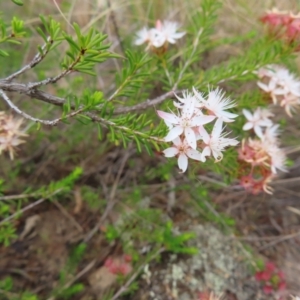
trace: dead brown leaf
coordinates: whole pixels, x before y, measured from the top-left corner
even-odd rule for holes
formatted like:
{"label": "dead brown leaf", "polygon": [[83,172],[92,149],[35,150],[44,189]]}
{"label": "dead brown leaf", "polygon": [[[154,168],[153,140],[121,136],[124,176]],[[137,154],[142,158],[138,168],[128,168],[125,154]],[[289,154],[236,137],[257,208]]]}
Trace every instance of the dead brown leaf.
{"label": "dead brown leaf", "polygon": [[35,228],[37,224],[41,219],[39,215],[35,215],[28,217],[26,220],[24,228],[21,234],[20,235],[19,239],[22,240]]}
{"label": "dead brown leaf", "polygon": [[79,187],[75,187],[74,192],[75,206],[73,212],[75,214],[79,214],[81,212],[83,204],[80,188]]}
{"label": "dead brown leaf", "polygon": [[117,275],[110,272],[109,271],[107,267],[103,266],[102,266],[94,272],[89,276],[88,281],[95,293],[102,293],[104,292],[113,286],[117,281]]}

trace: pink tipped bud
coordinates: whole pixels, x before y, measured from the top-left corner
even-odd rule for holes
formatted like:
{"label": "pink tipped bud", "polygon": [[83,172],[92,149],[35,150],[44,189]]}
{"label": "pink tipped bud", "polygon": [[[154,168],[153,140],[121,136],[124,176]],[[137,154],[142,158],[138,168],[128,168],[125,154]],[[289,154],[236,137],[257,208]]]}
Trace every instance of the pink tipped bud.
{"label": "pink tipped bud", "polygon": [[162,29],[162,22],[159,20],[156,21],[156,26],[155,26],[157,30],[161,31]]}

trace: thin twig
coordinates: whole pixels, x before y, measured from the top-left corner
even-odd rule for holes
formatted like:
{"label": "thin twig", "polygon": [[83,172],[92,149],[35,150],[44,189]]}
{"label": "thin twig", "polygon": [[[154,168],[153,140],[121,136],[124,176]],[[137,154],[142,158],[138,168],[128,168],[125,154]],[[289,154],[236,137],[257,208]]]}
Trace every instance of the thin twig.
{"label": "thin twig", "polygon": [[86,236],[83,241],[86,243],[94,236],[99,229],[103,222],[106,218],[109,213],[116,203],[117,202],[115,199],[115,195],[118,185],[120,178],[126,163],[130,156],[132,151],[128,150],[122,159],[120,167],[113,186],[108,200],[107,205],[103,214],[100,219],[95,226]]}
{"label": "thin twig", "polygon": [[48,195],[44,198],[42,198],[34,202],[23,208],[19,211],[18,211],[1,221],[0,224],[1,225],[12,219],[18,215],[19,215],[32,208],[42,203],[49,198],[57,194],[63,190],[64,189],[59,189],[54,192]]}
{"label": "thin twig", "polygon": [[[39,52],[35,55],[31,62],[16,72],[5,78],[6,81],[10,81],[22,74],[28,70],[33,68],[43,60],[49,51],[47,49],[44,53],[44,51],[48,45],[46,42],[41,48],[43,55]],[[48,37],[48,42],[51,43],[51,37]]]}
{"label": "thin twig", "polygon": [[22,111],[14,104],[12,102],[4,92],[4,91],[0,89],[0,95],[11,109],[23,117],[32,121],[41,123],[45,125],[51,125],[52,121],[48,120],[44,120],[33,117]]}
{"label": "thin twig", "polygon": [[168,193],[168,199],[167,208],[167,212],[169,212],[170,213],[174,207],[174,206],[176,202],[176,191],[175,193],[176,185],[176,181],[173,175],[170,175],[170,179],[168,180],[168,184],[170,189]]}
{"label": "thin twig", "polygon": [[286,235],[281,236],[277,238],[273,241],[263,246],[258,249],[260,251],[264,250],[268,248],[276,245],[287,240],[292,239],[290,238],[295,238],[300,236],[300,231],[298,231],[298,232]]}
{"label": "thin twig", "polygon": [[116,35],[121,49],[122,53],[125,53],[123,44],[120,36],[118,24],[117,24],[114,12],[112,7],[111,2],[112,1],[108,0],[106,1],[110,12],[110,16],[112,21],[113,27],[114,25],[115,33]]}
{"label": "thin twig", "polygon": [[[6,80],[0,80],[0,88],[4,91],[11,92],[15,92],[29,96],[30,98],[34,98],[53,105],[61,107],[66,103],[66,99],[52,95],[43,91],[36,89],[30,89],[29,85],[19,83],[4,81]],[[147,109],[148,107],[152,107],[161,103],[166,99],[174,97],[174,94],[179,94],[183,91],[180,90],[176,91],[175,89],[164,94],[152,99],[148,99],[145,101],[136,105],[127,107],[120,107],[114,110],[114,115]],[[75,109],[75,105],[71,105],[71,109]],[[101,110],[101,106],[97,109]]]}
{"label": "thin twig", "polygon": [[61,212],[65,217],[69,219],[78,230],[79,232],[83,232],[84,231],[81,225],[76,221],[74,217],[70,215],[66,209],[58,202],[57,201],[53,201],[53,203]]}
{"label": "thin twig", "polygon": [[174,94],[177,94],[183,92],[181,91],[171,91],[164,94],[153,99],[148,99],[145,101],[136,105],[128,107],[120,107],[115,109],[114,112],[115,115],[131,112],[142,110],[152,106],[152,107],[161,103],[166,99],[174,97]]}
{"label": "thin twig", "polygon": [[151,140],[162,143],[166,141],[164,139],[152,136],[149,136],[144,133],[139,131],[133,130],[125,126],[120,126],[113,122],[97,116],[91,113],[86,113],[86,115],[90,117],[93,121],[98,122],[104,124],[108,126],[111,126],[120,130],[134,134],[146,139]]}
{"label": "thin twig", "polygon": [[54,77],[50,77],[41,81],[28,84],[28,88],[31,90],[41,86],[44,85],[53,84],[55,83],[75,70],[73,68],[79,63],[81,59],[84,54],[83,54],[80,52],[76,58],[67,68],[67,69],[62,72],[58,75]]}
{"label": "thin twig", "polygon": [[[33,117],[22,111],[16,106],[12,103],[12,102],[4,92],[4,91],[0,89],[0,95],[5,101],[9,106],[11,108],[17,113],[23,117],[32,121],[40,123],[46,125],[50,126],[54,126],[56,125],[61,121],[75,116],[87,109],[84,107],[82,107],[75,111],[62,117],[52,120],[44,120]],[[132,133],[146,139],[152,140],[158,142],[165,142],[164,139],[158,138],[159,137],[148,136],[144,133],[139,131],[133,130],[127,127],[118,125],[113,122],[100,117],[92,113],[86,111],[85,115],[86,115],[92,119],[92,121],[97,122],[104,124],[108,126],[112,126],[120,130],[127,132]]]}
{"label": "thin twig", "polygon": [[58,75],[54,77],[50,77],[41,81],[32,83],[29,83],[28,86],[30,90],[35,89],[43,85],[53,84],[55,83],[64,77],[68,75],[75,70],[73,70],[73,69],[80,60],[82,56],[81,53],[68,67],[67,69],[62,72]]}
{"label": "thin twig", "polygon": [[55,96],[52,95],[40,90],[34,89],[29,89],[28,85],[19,83],[4,81],[6,80],[0,80],[0,89],[4,91],[11,92],[15,92],[29,96],[30,98],[34,98],[53,105],[58,106],[63,106],[63,105],[66,101],[66,99]]}
{"label": "thin twig", "polygon": [[173,87],[173,90],[176,90],[180,81],[182,78],[187,68],[190,64],[194,55],[195,52],[197,48],[199,43],[200,37],[203,31],[202,27],[198,32],[198,33],[194,41],[193,45],[193,49],[189,59],[187,59],[187,60],[182,68],[180,72],[177,80]]}
{"label": "thin twig", "polygon": [[59,12],[60,14],[64,19],[67,23],[69,25],[72,27],[74,27],[72,25],[64,14],[61,10],[59,6],[56,1],[57,0],[53,0],[54,4]]}
{"label": "thin twig", "polygon": [[11,109],[26,119],[28,119],[32,121],[46,125],[53,126],[57,125],[60,121],[73,117],[78,114],[84,111],[86,109],[83,107],[71,113],[59,118],[52,120],[44,120],[33,117],[29,115],[21,110],[14,104],[12,102],[4,92],[4,91],[0,89],[0,96],[2,96],[2,97]]}
{"label": "thin twig", "polygon": [[35,197],[39,195],[39,193],[31,193],[33,194],[28,194],[12,195],[2,196],[0,197],[0,201],[16,200],[29,198],[31,197]]}
{"label": "thin twig", "polygon": [[[93,260],[81,271],[72,279],[68,282],[62,287],[62,290],[64,290],[68,288],[72,285],[84,275],[88,272],[95,266],[96,262],[96,260]],[[52,296],[47,299],[48,300],[54,300],[57,298],[54,296]]]}
{"label": "thin twig", "polygon": [[138,268],[127,281],[114,295],[111,299],[111,300],[115,300],[125,292],[126,292],[128,288],[131,284],[136,278],[142,270],[150,261],[156,257],[165,250],[163,247],[156,252],[148,259],[147,259],[145,263],[138,267]]}
{"label": "thin twig", "polygon": [[4,296],[8,298],[5,299],[16,299],[21,296],[19,295],[21,294],[17,293],[9,292],[9,291],[2,289],[0,289],[0,295],[3,294],[1,295],[6,295]]}

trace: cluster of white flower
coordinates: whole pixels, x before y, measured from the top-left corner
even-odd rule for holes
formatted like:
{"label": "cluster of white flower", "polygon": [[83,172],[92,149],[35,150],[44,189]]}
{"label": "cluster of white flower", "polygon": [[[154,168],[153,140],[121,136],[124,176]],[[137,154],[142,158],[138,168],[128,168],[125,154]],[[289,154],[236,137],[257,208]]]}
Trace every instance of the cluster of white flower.
{"label": "cluster of white flower", "polygon": [[24,133],[24,130],[20,130],[20,126],[22,125],[23,120],[21,119],[14,119],[12,115],[7,115],[3,112],[0,112],[0,153],[1,155],[3,151],[8,151],[11,159],[15,158],[14,157],[14,148],[22,143],[24,143],[24,141],[20,139],[20,137],[24,137],[28,135]]}
{"label": "cluster of white flower", "polygon": [[[231,100],[225,97],[224,93],[219,89],[209,91],[206,97],[193,87],[193,93],[185,92],[182,98],[176,96],[179,102],[174,102],[174,105],[177,109],[177,113],[169,113],[158,110],[157,113],[164,121],[170,130],[164,140],[168,142],[173,142],[173,146],[163,151],[166,157],[171,157],[178,156],[178,165],[182,172],[185,172],[188,166],[188,158],[204,162],[206,161],[206,157],[212,155],[216,161],[220,161],[223,157],[222,151],[228,146],[234,146],[238,144],[237,139],[226,138],[227,133],[222,133],[223,129],[223,122],[233,122],[236,115],[225,110],[236,106]],[[213,121],[216,120],[212,132],[208,133],[209,132],[202,126]]]}
{"label": "cluster of white flower", "polygon": [[161,22],[159,19],[156,23],[156,27],[148,29],[147,27],[142,28],[141,30],[137,32],[135,42],[136,45],[141,45],[145,43],[148,43],[147,49],[152,48],[150,49],[157,48],[167,48],[168,44],[175,44],[177,39],[179,39],[185,35],[185,32],[177,32],[179,25],[175,22],[165,21]]}
{"label": "cluster of white flower", "polygon": [[260,80],[257,84],[263,91],[269,94],[274,104],[278,104],[283,107],[288,115],[292,118],[292,113],[300,104],[300,80],[296,79],[294,75],[290,73],[287,69],[276,65],[270,65],[265,67],[258,70],[257,74]]}
{"label": "cluster of white flower", "polygon": [[[245,109],[243,111],[244,116],[246,117],[247,121],[243,127],[243,130],[253,129],[258,138],[243,140],[241,149],[239,151],[239,159],[249,164],[250,174],[246,175],[241,178],[241,185],[255,194],[263,190],[268,193],[272,192],[271,188],[268,185],[276,174],[277,170],[286,171],[285,165],[286,163],[286,156],[283,150],[279,146],[279,141],[277,137],[279,133],[278,130],[279,125],[275,125],[270,118],[274,115],[269,110],[258,107],[253,113]],[[247,169],[244,165],[243,170]]]}
{"label": "cluster of white flower", "polygon": [[247,120],[247,121],[243,127],[244,130],[248,130],[252,127],[260,140],[259,141],[250,139],[249,144],[258,151],[260,156],[265,156],[260,158],[261,162],[266,164],[270,167],[273,174],[277,174],[276,169],[283,171],[286,171],[285,165],[286,157],[284,151],[279,147],[278,132],[279,125],[274,123],[268,118],[274,115],[267,109],[263,109],[258,107],[253,114],[249,111],[243,108],[243,113]]}

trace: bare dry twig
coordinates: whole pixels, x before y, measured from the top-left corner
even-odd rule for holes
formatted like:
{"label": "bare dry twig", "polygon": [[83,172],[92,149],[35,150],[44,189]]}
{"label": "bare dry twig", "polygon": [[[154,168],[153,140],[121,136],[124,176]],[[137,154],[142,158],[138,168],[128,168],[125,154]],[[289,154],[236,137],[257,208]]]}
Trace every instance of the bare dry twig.
{"label": "bare dry twig", "polygon": [[[18,76],[24,73],[28,70],[33,68],[43,60],[49,51],[46,48],[48,44],[46,42],[41,48],[41,49],[43,53],[42,55],[40,52],[35,55],[31,62],[26,65],[22,68],[4,79],[7,81],[11,81],[17,77]],[[48,37],[48,42],[51,43],[51,39],[52,38]],[[46,50],[45,52],[43,51]]]}
{"label": "bare dry twig", "polygon": [[52,120],[44,120],[33,117],[19,109],[9,98],[4,92],[4,91],[0,89],[0,95],[11,109],[26,119],[28,119],[32,121],[46,125],[53,126],[57,125],[60,121],[73,117],[77,115],[85,110],[85,108],[83,107],[71,113],[59,118]]}
{"label": "bare dry twig", "polygon": [[122,161],[117,175],[113,186],[109,197],[107,205],[104,212],[94,228],[88,233],[84,239],[85,244],[86,243],[94,236],[105,219],[116,203],[115,196],[115,195],[120,178],[123,171],[126,163],[132,153],[132,149],[128,150],[124,156]]}
{"label": "bare dry twig", "polygon": [[[95,265],[97,261],[95,260],[93,260],[81,271],[72,279],[63,286],[63,290],[68,288],[78,280],[92,269]],[[47,300],[54,300],[57,298],[54,296],[50,296],[52,297],[47,298]]]}
{"label": "bare dry twig", "polygon": [[[32,86],[26,84],[11,82],[4,80],[0,80],[0,89],[4,91],[10,92],[14,92],[27,95],[28,97],[36,99],[59,107],[63,106],[66,102],[65,98],[58,97],[48,93],[32,87]],[[175,93],[179,94],[183,91],[170,91],[157,97],[152,99],[148,99],[143,102],[133,106],[115,108],[114,113],[115,115],[125,113],[137,111],[146,109],[152,107],[161,103],[166,99],[174,97]],[[71,109],[75,109],[75,105],[71,105]],[[101,106],[97,109],[101,110]]]}
{"label": "bare dry twig", "polygon": [[140,265],[137,269],[131,276],[127,281],[114,295],[111,299],[111,300],[115,300],[125,292],[126,292],[131,283],[134,281],[139,274],[149,261],[153,260],[156,257],[165,250],[163,247],[157,250],[144,264]]}
{"label": "bare dry twig", "polygon": [[32,203],[27,206],[26,206],[20,210],[6,218],[1,221],[0,224],[1,225],[6,222],[12,219],[16,216],[21,214],[30,209],[40,204],[45,201],[49,198],[57,194],[63,190],[61,189],[59,189],[57,190],[43,198],[40,199]]}

